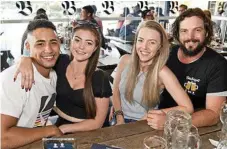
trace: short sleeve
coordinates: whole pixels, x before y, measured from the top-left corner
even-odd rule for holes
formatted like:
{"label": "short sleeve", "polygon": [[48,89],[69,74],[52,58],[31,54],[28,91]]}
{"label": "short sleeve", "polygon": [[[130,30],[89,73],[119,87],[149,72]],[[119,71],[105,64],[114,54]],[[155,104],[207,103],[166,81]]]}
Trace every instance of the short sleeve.
{"label": "short sleeve", "polygon": [[[19,118],[23,110],[23,106],[25,101],[25,90],[23,94],[23,92],[20,85],[21,81],[20,82],[20,77],[19,75],[16,82],[13,82],[13,79],[8,79],[14,77],[10,75],[5,73],[4,75],[1,75],[0,84],[0,97],[1,104],[0,113],[18,118]],[[7,71],[6,69],[5,71]]]}
{"label": "short sleeve", "polygon": [[209,82],[208,80],[208,85],[207,92],[208,94],[213,93],[219,94],[220,92],[220,96],[227,96],[227,76],[226,78],[227,74],[227,61],[222,59],[219,59],[221,60],[215,63],[213,63],[214,65],[213,69],[211,71],[210,76],[208,76]]}
{"label": "short sleeve", "polygon": [[112,96],[112,91],[107,73],[101,70],[96,70],[94,74],[92,80],[92,85],[94,96],[100,98],[107,98],[111,96]]}

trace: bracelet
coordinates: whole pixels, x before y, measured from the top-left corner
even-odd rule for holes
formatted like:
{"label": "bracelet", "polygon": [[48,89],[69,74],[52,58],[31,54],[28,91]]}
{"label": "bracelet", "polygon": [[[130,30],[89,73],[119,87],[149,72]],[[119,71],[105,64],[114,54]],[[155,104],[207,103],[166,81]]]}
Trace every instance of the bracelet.
{"label": "bracelet", "polygon": [[23,50],[23,55],[22,56],[26,57],[30,57],[30,51],[25,48]]}
{"label": "bracelet", "polygon": [[124,116],[123,111],[122,110],[118,110],[114,112],[114,114],[115,116],[120,115]]}

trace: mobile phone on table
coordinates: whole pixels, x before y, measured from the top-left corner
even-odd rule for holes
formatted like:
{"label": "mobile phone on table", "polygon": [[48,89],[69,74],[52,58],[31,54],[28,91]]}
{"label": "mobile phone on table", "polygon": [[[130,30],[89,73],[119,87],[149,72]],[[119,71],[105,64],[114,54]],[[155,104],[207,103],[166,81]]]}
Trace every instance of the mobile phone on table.
{"label": "mobile phone on table", "polygon": [[43,149],[74,149],[78,148],[76,146],[75,138],[44,138],[42,139],[43,141]]}

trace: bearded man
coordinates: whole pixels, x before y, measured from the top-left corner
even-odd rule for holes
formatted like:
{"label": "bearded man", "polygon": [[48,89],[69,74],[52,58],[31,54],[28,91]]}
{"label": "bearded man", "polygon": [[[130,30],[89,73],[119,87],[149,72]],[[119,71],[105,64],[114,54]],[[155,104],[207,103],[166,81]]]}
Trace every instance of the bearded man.
{"label": "bearded man", "polygon": [[[207,46],[210,42],[212,38],[213,34],[212,24],[211,20],[207,18],[203,11],[199,8],[192,8],[194,9],[189,9],[181,14],[175,21],[173,25],[173,34],[174,38],[178,41],[179,45],[175,46],[171,49],[171,53],[167,65],[173,72],[176,76],[184,89],[188,94],[193,104],[195,112],[192,115],[192,122],[195,126],[199,127],[206,126],[210,126],[216,124],[219,120],[220,114],[220,110],[223,103],[226,99],[227,93],[227,62],[225,58]],[[159,108],[166,108],[176,106],[176,104],[172,98],[165,89],[161,95],[161,100]]]}

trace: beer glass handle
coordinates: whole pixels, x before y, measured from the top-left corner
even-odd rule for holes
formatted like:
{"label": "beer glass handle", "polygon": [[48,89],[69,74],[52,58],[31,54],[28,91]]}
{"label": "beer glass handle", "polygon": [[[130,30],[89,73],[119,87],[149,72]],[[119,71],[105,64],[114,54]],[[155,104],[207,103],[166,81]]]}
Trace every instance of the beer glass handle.
{"label": "beer glass handle", "polygon": [[190,132],[188,135],[188,139],[187,144],[188,147],[186,148],[200,149],[201,147],[201,140],[199,135],[198,134],[194,134]]}

